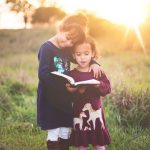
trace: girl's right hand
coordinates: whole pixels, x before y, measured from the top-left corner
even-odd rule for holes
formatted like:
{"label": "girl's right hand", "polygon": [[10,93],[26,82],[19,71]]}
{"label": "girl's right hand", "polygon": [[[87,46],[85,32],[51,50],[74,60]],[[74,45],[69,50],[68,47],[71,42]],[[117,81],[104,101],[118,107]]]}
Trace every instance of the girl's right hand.
{"label": "girl's right hand", "polygon": [[78,92],[82,94],[83,93],[86,91],[87,87],[86,85],[82,86],[84,85],[78,87]]}
{"label": "girl's right hand", "polygon": [[68,84],[67,82],[66,87],[69,92],[75,92],[78,88],[79,87],[74,87],[70,85],[72,84]]}

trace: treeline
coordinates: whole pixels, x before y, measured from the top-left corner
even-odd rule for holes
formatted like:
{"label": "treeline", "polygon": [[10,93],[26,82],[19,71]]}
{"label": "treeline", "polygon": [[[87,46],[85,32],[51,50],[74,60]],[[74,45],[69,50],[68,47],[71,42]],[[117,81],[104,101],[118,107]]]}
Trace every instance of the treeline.
{"label": "treeline", "polygon": [[[135,29],[131,28],[127,28],[126,26],[114,24],[104,19],[96,17],[94,14],[87,12],[89,11],[81,10],[87,15],[89,22],[89,33],[93,36],[97,38],[99,42],[98,41],[99,46],[101,49],[105,49],[105,51],[126,50],[139,50],[145,52],[143,53],[149,52],[150,46],[149,37],[150,27],[149,29],[150,23],[150,14],[147,18],[146,22],[139,26],[139,30],[138,33]],[[6,3],[11,3],[12,9],[13,10],[17,12],[22,12],[24,15],[25,28],[28,23],[31,23],[33,26],[46,24],[49,25],[54,24],[58,21],[60,20],[68,14],[65,11],[58,7],[56,3],[51,4],[50,7],[45,7],[45,0],[40,0],[40,6],[39,8],[35,8],[26,0],[20,0],[22,1],[14,0],[6,0]]]}

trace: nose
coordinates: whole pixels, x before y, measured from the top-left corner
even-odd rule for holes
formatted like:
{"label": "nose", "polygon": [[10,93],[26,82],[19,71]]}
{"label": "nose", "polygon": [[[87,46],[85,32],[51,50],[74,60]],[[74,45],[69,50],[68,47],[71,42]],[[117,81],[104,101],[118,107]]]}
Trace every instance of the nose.
{"label": "nose", "polygon": [[84,59],[84,55],[82,53],[81,58],[82,59]]}

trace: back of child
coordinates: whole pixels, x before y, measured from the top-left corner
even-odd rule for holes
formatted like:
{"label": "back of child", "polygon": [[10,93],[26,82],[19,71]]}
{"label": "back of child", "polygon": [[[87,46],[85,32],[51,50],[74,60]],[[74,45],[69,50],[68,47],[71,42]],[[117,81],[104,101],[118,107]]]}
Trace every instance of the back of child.
{"label": "back of child", "polygon": [[[84,85],[76,87],[72,87],[68,85],[67,86],[68,91],[72,92],[72,93],[74,100],[73,106],[74,114],[74,128],[71,135],[71,145],[76,147],[80,150],[86,150],[88,149],[88,145],[91,144],[94,146],[95,150],[104,150],[106,144],[110,144],[111,141],[109,133],[106,126],[103,110],[102,105],[102,96],[104,96],[110,93],[111,89],[110,82],[104,72],[98,80],[100,81],[100,85]],[[73,56],[77,64],[76,68],[69,72],[69,75],[73,77],[76,81],[81,81],[85,80],[92,79],[94,78],[92,72],[88,72],[89,68],[89,65],[92,58],[95,57],[96,51],[96,47],[94,41],[91,37],[87,37],[87,38],[83,43],[79,44],[78,44],[74,47]]]}

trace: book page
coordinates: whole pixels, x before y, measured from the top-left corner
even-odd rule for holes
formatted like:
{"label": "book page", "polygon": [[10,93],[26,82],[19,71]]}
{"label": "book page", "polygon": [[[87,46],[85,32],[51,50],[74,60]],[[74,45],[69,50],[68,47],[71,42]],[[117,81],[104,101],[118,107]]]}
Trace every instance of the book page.
{"label": "book page", "polygon": [[89,80],[81,81],[74,83],[75,86],[80,85],[91,85],[94,84],[92,85],[100,84],[100,81],[99,81],[95,79],[91,79]]}
{"label": "book page", "polygon": [[69,76],[64,74],[57,71],[55,71],[51,72],[51,73],[64,78],[68,80],[70,84],[74,85],[75,82],[73,78]]}
{"label": "book page", "polygon": [[65,74],[55,71],[51,72],[51,73],[58,76],[59,78],[59,76],[65,78],[67,80],[68,80],[69,83],[74,86],[81,85],[91,85],[94,84],[92,85],[100,84],[100,81],[99,81],[95,79],[86,80],[82,81],[75,82],[73,78]]}

